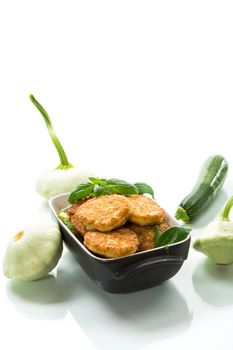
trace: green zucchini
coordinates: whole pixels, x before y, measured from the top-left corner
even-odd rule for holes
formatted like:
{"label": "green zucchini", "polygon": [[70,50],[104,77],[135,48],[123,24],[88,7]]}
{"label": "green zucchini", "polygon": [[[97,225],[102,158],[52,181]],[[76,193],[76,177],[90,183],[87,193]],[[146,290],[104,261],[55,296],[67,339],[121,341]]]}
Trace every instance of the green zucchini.
{"label": "green zucchini", "polygon": [[224,157],[220,155],[213,155],[208,158],[204,163],[201,169],[199,176],[195,185],[192,190],[181,202],[175,214],[176,219],[185,222],[191,221],[195,218],[202,214],[207,207],[213,202],[222,186],[225,180],[228,170],[228,164]]}

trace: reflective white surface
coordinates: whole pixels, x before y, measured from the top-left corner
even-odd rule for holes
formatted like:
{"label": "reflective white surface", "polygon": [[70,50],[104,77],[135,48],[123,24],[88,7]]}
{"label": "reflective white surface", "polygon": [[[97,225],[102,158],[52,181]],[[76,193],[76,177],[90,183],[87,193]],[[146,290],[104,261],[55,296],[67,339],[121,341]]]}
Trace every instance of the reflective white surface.
{"label": "reflective white surface", "polygon": [[[160,286],[131,294],[119,295],[109,294],[101,290],[85,275],[69,252],[65,251],[57,269],[51,276],[40,281],[23,283],[14,281],[4,281],[4,289],[1,301],[4,315],[4,324],[9,334],[2,334],[2,341],[6,336],[7,344],[12,345],[16,342],[14,337],[9,337],[10,331],[14,330],[14,336],[19,336],[24,347],[29,350],[34,338],[40,336],[34,345],[36,349],[47,344],[48,339],[52,338],[51,344],[56,345],[59,349],[76,341],[84,348],[108,349],[111,341],[111,349],[127,348],[132,349],[151,349],[159,345],[163,349],[167,349],[171,346],[184,346],[188,342],[191,349],[204,344],[210,344],[214,349],[218,349],[220,340],[229,350],[232,343],[231,334],[231,319],[233,311],[233,287],[232,283],[233,267],[216,267],[195,253],[191,250],[189,259],[184,265],[181,271],[170,281]],[[22,333],[27,332],[27,336],[22,340]]]}
{"label": "reflective white surface", "polygon": [[[28,100],[28,93],[33,93],[48,111],[71,162],[81,167],[87,167],[100,176],[121,178],[130,181],[144,181],[153,186],[157,200],[170,214],[174,213],[179,202],[189,191],[194,183],[203,160],[215,153],[224,154],[230,165],[229,174],[222,190],[215,202],[195,224],[192,235],[194,239],[217,214],[229,195],[233,193],[232,83],[233,79],[232,20],[233,6],[231,1],[217,2],[203,0],[194,2],[180,1],[80,1],[76,0],[58,1],[13,0],[0,3],[1,54],[0,61],[1,123],[0,130],[1,188],[0,260],[2,261],[8,239],[30,222],[51,219],[47,203],[35,193],[34,182],[41,172],[59,163],[41,117]],[[48,278],[35,282],[23,283],[7,280],[0,271],[0,318],[1,326],[0,349],[92,349],[103,350],[116,349],[153,350],[190,349],[233,350],[232,326],[233,312],[233,266],[223,267],[215,266],[191,247],[188,259],[175,277],[163,285],[135,293],[123,295],[108,294],[92,283],[66,249],[57,267]]]}
{"label": "reflective white surface", "polygon": [[[3,322],[5,331],[1,334],[1,342],[12,347],[17,343],[20,349],[30,349],[32,345],[36,349],[51,346],[61,349],[68,346],[72,347],[76,343],[83,349],[108,349],[111,342],[111,349],[155,349],[169,349],[173,346],[182,348],[189,344],[190,349],[209,345],[214,349],[219,349],[219,344],[230,350],[233,343],[231,335],[231,330],[233,311],[233,266],[216,266],[191,247],[188,259],[176,276],[169,281],[159,286],[135,293],[118,295],[106,293],[93,283],[82,270],[76,261],[66,249],[57,267],[47,278],[32,282],[21,282],[8,280],[1,275],[1,318]],[[214,205],[195,224],[195,228],[192,234],[194,239],[200,233],[202,229],[216,214],[226,199],[226,194],[233,185],[229,178]],[[28,216],[35,221],[42,218],[51,220],[47,204],[32,191],[30,201],[22,199],[22,203],[27,206]],[[2,213],[5,209],[4,231],[2,234],[1,257],[3,257],[7,240],[17,227],[21,227],[21,216],[23,209],[15,213],[15,219],[10,222],[10,215],[3,204]],[[166,201],[168,206],[176,200]]]}

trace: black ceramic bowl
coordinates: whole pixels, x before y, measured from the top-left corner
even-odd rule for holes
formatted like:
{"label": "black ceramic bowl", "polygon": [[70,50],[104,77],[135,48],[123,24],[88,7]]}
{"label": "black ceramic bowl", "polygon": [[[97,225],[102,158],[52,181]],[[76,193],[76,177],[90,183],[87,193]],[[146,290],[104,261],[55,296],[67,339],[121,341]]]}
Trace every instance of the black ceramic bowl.
{"label": "black ceramic bowl", "polygon": [[[99,286],[105,290],[112,293],[125,293],[132,292],[154,286],[160,284],[174,276],[179,270],[187,257],[190,243],[190,235],[184,240],[180,242],[172,244],[165,248],[156,248],[142,252],[138,252],[128,256],[116,258],[102,258],[89,251],[83,244],[64,224],[57,216],[57,213],[68,205],[67,199],[69,194],[63,194],[49,199],[49,205],[52,213],[59,225],[62,233],[63,239],[67,247],[75,257],[81,266],[91,279]],[[177,224],[177,222],[167,214],[166,217],[170,224]]]}

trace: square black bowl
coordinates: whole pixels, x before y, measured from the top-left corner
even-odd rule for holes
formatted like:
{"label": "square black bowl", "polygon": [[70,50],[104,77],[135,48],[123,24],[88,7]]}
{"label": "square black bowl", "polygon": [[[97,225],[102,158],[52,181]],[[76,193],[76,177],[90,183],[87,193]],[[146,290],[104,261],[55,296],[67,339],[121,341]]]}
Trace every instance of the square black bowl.
{"label": "square black bowl", "polygon": [[[49,201],[50,210],[57,221],[61,230],[63,239],[67,247],[71,252],[87,274],[95,283],[106,291],[113,293],[126,293],[140,290],[160,284],[174,276],[178,272],[188,255],[191,237],[189,233],[186,239],[180,242],[172,244],[166,247],[152,249],[147,251],[139,252],[124,257],[114,258],[103,258],[96,255],[87,249],[79,238],[74,235],[57,216],[57,213],[68,205],[68,194],[64,194],[51,198]],[[179,224],[170,216],[166,213],[166,218],[171,225]]]}

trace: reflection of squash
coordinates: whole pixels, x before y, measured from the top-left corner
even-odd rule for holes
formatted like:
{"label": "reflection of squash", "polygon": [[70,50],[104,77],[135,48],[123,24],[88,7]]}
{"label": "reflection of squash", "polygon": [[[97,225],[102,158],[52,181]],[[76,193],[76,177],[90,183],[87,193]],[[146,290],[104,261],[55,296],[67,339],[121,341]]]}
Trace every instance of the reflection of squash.
{"label": "reflection of squash", "polygon": [[6,277],[19,280],[34,280],[39,279],[47,275],[57,264],[61,256],[63,247],[62,240],[59,228],[57,224],[53,222],[45,222],[43,223],[33,224],[26,227],[14,236],[8,244],[3,264],[4,273]]}

